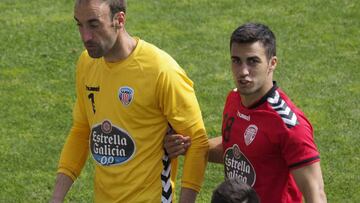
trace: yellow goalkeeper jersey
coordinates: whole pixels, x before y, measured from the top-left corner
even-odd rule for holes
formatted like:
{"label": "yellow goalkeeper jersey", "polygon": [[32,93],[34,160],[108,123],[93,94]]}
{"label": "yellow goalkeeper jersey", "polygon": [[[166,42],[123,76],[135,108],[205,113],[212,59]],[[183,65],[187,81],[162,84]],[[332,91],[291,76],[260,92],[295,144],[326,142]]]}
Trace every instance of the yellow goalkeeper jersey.
{"label": "yellow goalkeeper jersey", "polygon": [[177,132],[186,135],[191,136],[192,144],[185,157],[182,181],[182,187],[190,188],[199,191],[203,180],[207,159],[208,143],[205,130],[198,103],[193,88],[193,84],[184,71],[168,54],[149,43],[137,38],[137,46],[127,59],[113,63],[106,62],[103,58],[94,59],[90,57],[86,51],[82,53],[77,64],[76,81],[76,87],[77,97],[73,112],[73,124],[61,154],[58,172],[66,174],[74,180],[78,177],[90,152],[95,164],[95,202],[122,202],[126,203],[147,202],[169,202],[173,199],[174,183],[170,181],[169,176],[174,180],[176,173],[176,160],[174,160],[170,171],[169,160],[164,155],[163,140],[169,125]]}

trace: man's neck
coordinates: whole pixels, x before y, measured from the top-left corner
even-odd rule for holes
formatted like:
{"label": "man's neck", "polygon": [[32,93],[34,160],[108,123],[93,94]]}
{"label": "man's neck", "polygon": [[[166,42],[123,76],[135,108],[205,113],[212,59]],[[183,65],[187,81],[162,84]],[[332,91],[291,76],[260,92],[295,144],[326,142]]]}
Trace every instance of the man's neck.
{"label": "man's neck", "polygon": [[252,94],[244,95],[240,94],[241,100],[242,105],[248,108],[254,105],[262,98],[268,93],[273,86],[273,83],[271,79],[270,82],[268,82],[260,89],[256,92]]}
{"label": "man's neck", "polygon": [[110,52],[111,54],[104,56],[105,61],[110,62],[117,62],[126,59],[133,51],[136,48],[137,42],[134,38],[132,38],[126,31],[120,34],[119,34],[118,38]]}

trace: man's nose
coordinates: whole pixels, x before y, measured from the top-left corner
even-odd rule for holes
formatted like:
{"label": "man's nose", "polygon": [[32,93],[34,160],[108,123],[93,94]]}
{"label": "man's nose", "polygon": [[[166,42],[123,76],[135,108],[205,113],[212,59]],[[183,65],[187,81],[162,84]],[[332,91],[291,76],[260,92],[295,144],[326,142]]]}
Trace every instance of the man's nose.
{"label": "man's nose", "polygon": [[242,63],[244,64],[239,65],[238,69],[237,73],[238,71],[238,76],[243,77],[249,75],[249,67],[245,64],[247,63]]}
{"label": "man's nose", "polygon": [[93,36],[91,32],[90,30],[89,32],[89,30],[85,28],[81,28],[80,30],[80,34],[83,42],[87,42],[93,38]]}

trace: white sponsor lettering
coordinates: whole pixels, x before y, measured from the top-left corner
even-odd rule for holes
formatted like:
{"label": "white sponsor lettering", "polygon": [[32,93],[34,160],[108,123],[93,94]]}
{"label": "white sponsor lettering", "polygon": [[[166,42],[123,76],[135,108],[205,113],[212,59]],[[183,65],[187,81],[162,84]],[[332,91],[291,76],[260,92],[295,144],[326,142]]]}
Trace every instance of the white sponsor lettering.
{"label": "white sponsor lettering", "polygon": [[109,145],[104,145],[100,146],[98,143],[94,143],[94,145],[93,150],[95,154],[102,155],[111,156],[122,157],[126,157],[126,153],[125,149],[121,148],[119,148],[119,146],[112,147]]}
{"label": "white sponsor lettering", "polygon": [[94,130],[92,135],[93,139],[92,139],[94,143],[112,144],[123,146],[126,146],[127,144],[127,139],[123,137],[123,138],[119,135],[115,134],[110,136],[104,136],[103,133],[99,134]]}
{"label": "white sponsor lettering", "polygon": [[251,169],[250,165],[247,164],[246,161],[241,160],[239,161],[233,158],[229,158],[228,154],[226,154],[225,162],[226,166],[232,169],[234,169],[241,172],[245,172],[249,174],[250,173],[250,169]]}
{"label": "white sponsor lettering", "polygon": [[237,116],[240,118],[244,119],[248,121],[250,121],[250,115],[246,115],[241,113],[238,111],[237,112]]}
{"label": "white sponsor lettering", "polygon": [[227,177],[230,178],[234,178],[239,179],[245,183],[249,184],[248,183],[247,180],[248,182],[248,180],[246,176],[245,177],[243,172],[239,173],[238,171],[234,170],[231,171],[230,169],[227,169],[228,173],[227,171]]}

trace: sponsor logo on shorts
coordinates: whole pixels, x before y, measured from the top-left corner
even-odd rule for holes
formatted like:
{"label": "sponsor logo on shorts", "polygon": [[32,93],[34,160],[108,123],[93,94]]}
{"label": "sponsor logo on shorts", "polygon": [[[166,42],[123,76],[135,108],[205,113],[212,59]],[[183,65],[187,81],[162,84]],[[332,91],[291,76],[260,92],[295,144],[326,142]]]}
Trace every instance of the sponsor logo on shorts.
{"label": "sponsor logo on shorts", "polygon": [[233,147],[228,148],[225,152],[224,157],[225,177],[228,178],[236,178],[251,186],[255,185],[256,178],[256,174],[254,169],[252,165],[245,155],[243,154],[237,144],[234,144]]}
{"label": "sponsor logo on shorts", "polygon": [[131,136],[124,130],[118,127],[113,125],[110,121],[106,120],[101,123],[93,126],[91,131],[90,142],[90,149],[93,157],[96,162],[104,166],[117,165],[123,164],[130,160],[134,156],[136,148],[135,143]]}

